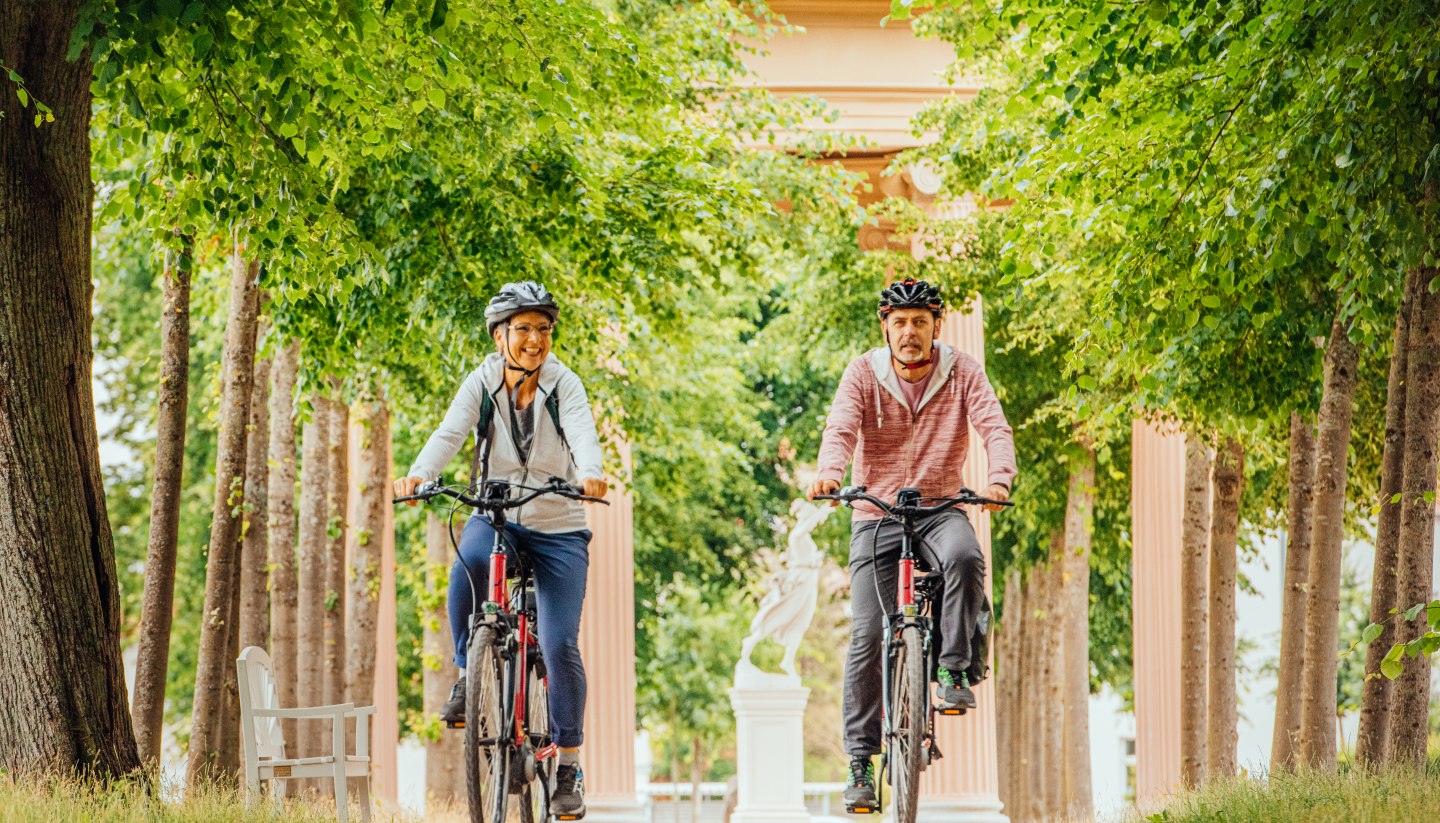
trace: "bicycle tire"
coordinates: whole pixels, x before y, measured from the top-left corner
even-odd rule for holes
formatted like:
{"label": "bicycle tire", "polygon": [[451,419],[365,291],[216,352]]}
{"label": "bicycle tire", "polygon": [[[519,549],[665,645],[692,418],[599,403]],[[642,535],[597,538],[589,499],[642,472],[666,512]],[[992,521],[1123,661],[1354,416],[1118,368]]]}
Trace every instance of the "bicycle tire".
{"label": "bicycle tire", "polygon": [[465,766],[470,823],[503,823],[508,792],[509,743],[501,697],[504,669],[499,653],[495,629],[487,626],[473,632],[467,653],[466,686]]}
{"label": "bicycle tire", "polygon": [[889,760],[895,807],[895,823],[915,823],[917,811],[928,698],[925,655],[919,629],[913,626],[906,626],[901,631],[892,665],[890,702],[892,734],[889,744]]}
{"label": "bicycle tire", "polygon": [[[527,736],[532,749],[532,755],[551,743],[551,732],[547,681],[542,676],[544,668],[537,649],[532,649],[532,662],[527,678]],[[535,777],[526,783],[521,794],[521,823],[548,823],[550,816],[549,792],[552,785],[555,757],[535,761]]]}

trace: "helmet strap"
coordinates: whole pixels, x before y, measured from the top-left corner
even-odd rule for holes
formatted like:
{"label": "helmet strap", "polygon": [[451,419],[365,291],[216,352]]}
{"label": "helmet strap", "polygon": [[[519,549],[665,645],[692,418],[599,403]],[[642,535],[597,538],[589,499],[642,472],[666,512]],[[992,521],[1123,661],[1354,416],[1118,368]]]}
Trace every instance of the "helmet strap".
{"label": "helmet strap", "polygon": [[938,361],[938,353],[934,345],[936,338],[932,338],[932,348],[929,357],[924,360],[913,363],[906,363],[898,358],[888,337],[888,332],[884,326],[884,321],[882,318],[882,335],[885,340],[887,349],[893,363],[898,365],[902,370],[908,372],[922,369],[930,366]]}
{"label": "helmet strap", "polygon": [[520,382],[517,387],[532,376],[537,374],[540,368],[530,369],[525,368],[512,362],[512,356],[509,351],[508,340],[508,336],[510,328],[510,324],[507,319],[504,324],[505,333],[502,336],[502,354],[506,371],[522,371],[522,376]]}

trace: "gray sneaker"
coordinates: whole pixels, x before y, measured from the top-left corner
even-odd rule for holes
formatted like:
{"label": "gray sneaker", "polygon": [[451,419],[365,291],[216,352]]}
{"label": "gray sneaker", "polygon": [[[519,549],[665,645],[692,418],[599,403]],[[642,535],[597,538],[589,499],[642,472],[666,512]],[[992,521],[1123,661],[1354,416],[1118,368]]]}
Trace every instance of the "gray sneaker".
{"label": "gray sneaker", "polygon": [[940,667],[937,673],[939,705],[937,707],[941,712],[948,711],[972,709],[976,707],[976,699],[968,684],[968,678],[964,672],[954,672]]}
{"label": "gray sneaker", "polygon": [[584,799],[583,772],[578,766],[569,765],[559,765],[556,770],[554,790],[551,795],[551,813],[557,821],[574,821],[583,819],[586,813]]}
{"label": "gray sneaker", "polygon": [[871,814],[878,810],[874,769],[871,758],[867,756],[852,756],[850,762],[850,776],[843,793],[843,799],[847,813],[854,814]]}

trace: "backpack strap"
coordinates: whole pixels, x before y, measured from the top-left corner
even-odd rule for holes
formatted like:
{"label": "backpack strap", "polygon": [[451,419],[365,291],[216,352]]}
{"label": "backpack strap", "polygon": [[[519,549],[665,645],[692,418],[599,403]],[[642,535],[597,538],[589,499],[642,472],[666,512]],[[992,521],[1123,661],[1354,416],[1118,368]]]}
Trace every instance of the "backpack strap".
{"label": "backpack strap", "polygon": [[493,392],[483,390],[480,414],[477,422],[475,436],[475,449],[472,456],[471,477],[472,487],[478,489],[484,480],[488,479],[488,464],[492,442],[491,429],[495,408]]}

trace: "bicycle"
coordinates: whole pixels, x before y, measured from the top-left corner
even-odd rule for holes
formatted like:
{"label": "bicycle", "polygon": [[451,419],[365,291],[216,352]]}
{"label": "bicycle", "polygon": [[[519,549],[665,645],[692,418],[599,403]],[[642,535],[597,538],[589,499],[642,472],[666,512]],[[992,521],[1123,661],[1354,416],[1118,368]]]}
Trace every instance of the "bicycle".
{"label": "bicycle", "polygon": [[[464,730],[467,797],[471,823],[505,823],[511,795],[519,795],[518,816],[521,823],[544,823],[550,819],[549,795],[558,748],[550,738],[547,671],[538,646],[536,601],[526,554],[519,546],[505,546],[506,512],[548,493],[576,500],[607,503],[602,499],[584,495],[579,489],[553,477],[538,488],[495,479],[483,482],[480,497],[468,495],[469,487],[445,485],[438,480],[422,485],[411,495],[394,499],[394,503],[448,496],[460,503],[490,514],[495,536],[489,563],[489,589],[484,602],[474,595],[475,609],[470,616],[467,648],[465,721],[446,726]],[[450,538],[474,594],[479,594],[451,527]],[[578,820],[576,815],[556,815],[557,820]]]}
{"label": "bicycle", "polygon": [[[939,651],[931,608],[943,588],[943,574],[927,569],[913,551],[912,539],[916,520],[959,505],[1014,504],[983,498],[963,486],[954,498],[924,498],[917,488],[901,488],[893,505],[867,493],[865,486],[843,488],[834,494],[814,496],[816,500],[833,500],[852,508],[855,501],[864,501],[880,509],[886,518],[900,522],[903,528],[895,612],[883,616],[882,713],[883,746],[881,764],[882,775],[888,775],[896,800],[896,823],[915,823],[920,773],[942,755],[935,745],[935,715],[964,715],[964,707],[938,709],[930,699],[930,683],[936,681]],[[858,806],[846,809],[853,814],[868,814],[877,810]]]}

